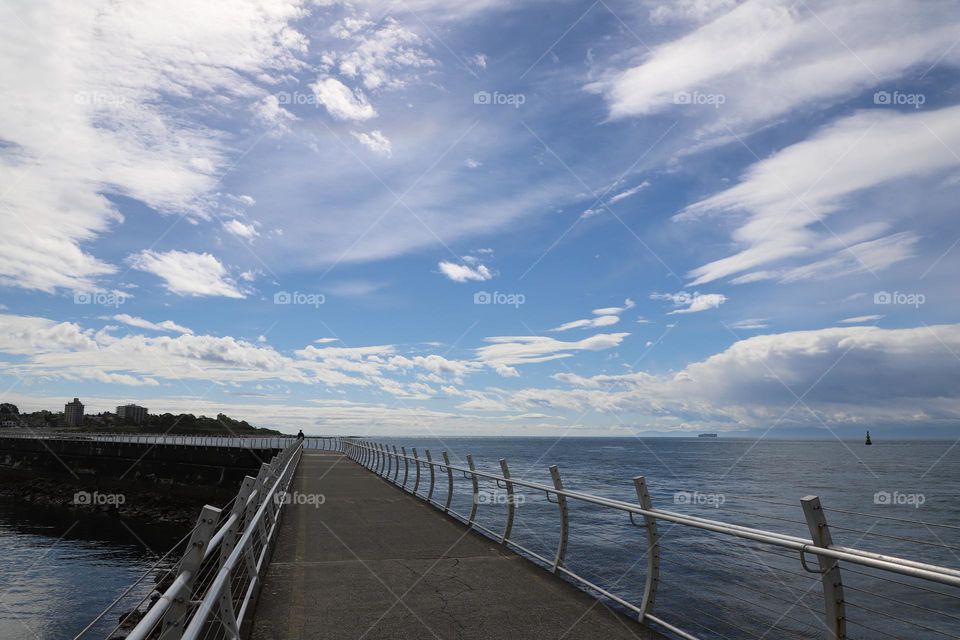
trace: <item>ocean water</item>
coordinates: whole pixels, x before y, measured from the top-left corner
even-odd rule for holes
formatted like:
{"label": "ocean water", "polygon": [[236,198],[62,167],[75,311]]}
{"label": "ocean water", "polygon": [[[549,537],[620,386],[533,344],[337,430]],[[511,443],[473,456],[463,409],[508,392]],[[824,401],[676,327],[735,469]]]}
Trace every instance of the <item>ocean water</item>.
{"label": "ocean water", "polygon": [[[808,533],[799,498],[816,494],[822,501],[836,543],[960,569],[960,447],[943,441],[879,442],[868,448],[862,442],[687,439],[404,438],[379,441],[430,451],[436,461],[446,449],[453,465],[466,466],[465,455],[471,453],[479,469],[499,474],[499,458],[507,458],[512,477],[551,484],[548,467],[556,463],[566,488],[636,502],[632,478],[643,474],[658,508],[805,537]],[[124,522],[103,515],[83,517],[0,502],[0,639],[70,639],[178,539],[180,532]],[[823,638],[826,633],[821,621],[823,599],[819,576],[805,571],[796,553],[740,539],[661,522],[661,584],[653,613],[700,638]],[[849,638],[939,638],[960,636],[960,589],[842,564]],[[623,513],[570,501],[570,535],[565,567],[628,601],[640,603],[646,572],[646,534]],[[558,507],[538,492],[522,491],[512,538],[535,553],[553,559],[559,537]],[[501,532],[506,514],[502,489],[481,480],[485,501],[479,506],[478,523]],[[470,481],[455,473],[453,510],[468,514],[472,498]],[[446,500],[446,476],[437,475],[434,499]],[[423,472],[421,490],[425,490],[429,475]]]}

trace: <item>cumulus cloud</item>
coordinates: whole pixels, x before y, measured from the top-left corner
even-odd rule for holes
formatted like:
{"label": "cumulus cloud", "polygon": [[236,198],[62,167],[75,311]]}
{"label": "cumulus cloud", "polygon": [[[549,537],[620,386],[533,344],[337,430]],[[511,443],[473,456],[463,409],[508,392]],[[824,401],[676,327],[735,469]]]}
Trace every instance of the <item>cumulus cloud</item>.
{"label": "cumulus cloud", "polygon": [[232,219],[223,223],[223,228],[228,232],[238,237],[249,240],[259,236],[259,233],[254,224],[246,223],[236,219]]}
{"label": "cumulus cloud", "polygon": [[373,130],[368,133],[362,132],[350,131],[351,135],[367,148],[381,156],[388,157],[392,156],[392,148],[391,141],[379,130]]}
{"label": "cumulus cloud", "polygon": [[452,281],[460,283],[471,281],[486,281],[492,279],[493,275],[491,271],[483,264],[479,264],[475,267],[464,264],[458,264],[446,261],[442,261],[437,265],[441,273]]}
{"label": "cumulus cloud", "polygon": [[364,121],[378,116],[377,112],[359,89],[353,91],[338,79],[331,77],[325,77],[310,85],[310,87],[314,92],[318,104],[323,105],[331,116],[338,120],[351,121]]}
{"label": "cumulus cloud", "polygon": [[193,330],[178,324],[171,320],[167,320],[157,323],[152,322],[142,318],[125,314],[112,315],[112,319],[130,326],[156,331],[167,332],[172,332],[184,334],[193,334]]}
{"label": "cumulus cloud", "polygon": [[648,415],[662,428],[681,430],[709,426],[722,429],[767,428],[783,424],[822,427],[821,419],[829,426],[860,425],[867,429],[879,423],[926,426],[937,424],[954,425],[960,416],[960,361],[950,352],[960,350],[960,324],[889,330],[872,327],[844,327],[757,336],[735,342],[729,348],[671,375],[653,375],[641,372],[586,377],[568,373],[555,374],[554,378],[570,387],[564,390],[528,389],[511,395],[507,404],[510,409],[567,407],[577,411],[587,410]]}
{"label": "cumulus cloud", "polygon": [[163,279],[168,290],[179,295],[192,296],[221,296],[233,298],[243,298],[246,296],[227,278],[227,271],[217,258],[208,253],[198,253],[173,250],[166,252],[158,252],[151,250],[145,250],[129,257],[128,260],[132,268],[151,273]]}
{"label": "cumulus cloud", "polygon": [[424,41],[419,35],[389,16],[377,24],[362,19],[348,18],[331,26],[331,33],[350,44],[342,51],[331,51],[327,54],[330,60],[334,61],[340,74],[347,78],[359,80],[368,91],[402,88],[420,70],[433,67],[437,64],[426,52]]}
{"label": "cumulus cloud", "polygon": [[277,132],[287,131],[290,124],[296,120],[296,116],[281,106],[278,96],[273,95],[264,96],[259,102],[255,103],[253,111],[257,118],[274,128]]}

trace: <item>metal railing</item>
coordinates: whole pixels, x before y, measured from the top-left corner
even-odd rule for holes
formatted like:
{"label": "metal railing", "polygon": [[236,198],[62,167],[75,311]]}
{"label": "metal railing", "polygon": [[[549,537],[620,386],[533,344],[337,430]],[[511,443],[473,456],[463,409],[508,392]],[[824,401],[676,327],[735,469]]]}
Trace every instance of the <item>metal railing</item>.
{"label": "metal railing", "polygon": [[[128,640],[216,637],[238,638],[255,604],[264,569],[268,563],[288,491],[307,440],[290,438],[287,445],[267,463],[262,463],[258,477],[246,476],[236,497],[222,508],[204,506],[195,527],[173,548],[78,634],[74,640],[102,633],[101,624],[110,612],[127,611],[105,636],[112,639],[119,632]],[[310,443],[313,449],[342,450],[340,438],[314,438]],[[164,561],[174,558],[182,554],[178,562],[163,569]],[[145,586],[151,576],[158,586],[152,590]]]}
{"label": "metal railing", "polygon": [[[283,449],[298,439],[294,436],[238,436],[138,434],[129,434],[82,432],[45,432],[41,430],[14,432],[6,430],[0,432],[0,439],[58,440],[175,446],[186,446],[253,449]],[[331,436],[312,436],[302,439],[303,447],[307,449],[334,449],[340,438]]]}
{"label": "metal railing", "polygon": [[[960,608],[943,611],[931,606],[904,604],[923,611],[918,621],[859,604],[844,595],[844,577],[868,576],[871,580],[900,585],[900,589],[954,603],[960,600],[960,583],[960,570],[834,543],[825,510],[817,496],[806,496],[799,501],[809,538],[801,537],[655,508],[643,476],[633,478],[637,504],[564,488],[557,465],[550,466],[551,485],[511,477],[506,459],[500,459],[501,475],[478,470],[471,455],[466,455],[466,467],[451,464],[445,450],[441,461],[434,460],[428,449],[422,458],[414,447],[409,455],[406,448],[353,439],[343,440],[343,453],[378,475],[491,538],[518,551],[542,565],[633,612],[641,622],[649,622],[685,640],[699,640],[696,636],[653,611],[661,581],[661,558],[663,538],[658,525],[668,523],[733,538],[772,548],[771,553],[793,561],[821,587],[820,626],[813,631],[831,640],[858,637],[957,637]],[[568,568],[565,563],[570,533],[569,513],[571,502],[627,513],[630,523],[645,530],[646,577],[641,599],[631,602]],[[512,536],[520,489],[544,494],[549,502],[556,504],[559,520],[559,539],[551,558],[518,543]],[[497,532],[477,522],[477,508],[480,501],[480,479],[507,491],[505,527]],[[465,516],[451,508],[455,473],[470,481],[472,494],[470,513]],[[877,628],[876,620],[885,620],[909,630],[902,636]],[[849,590],[902,605],[898,598],[851,586]],[[446,496],[442,502],[434,498],[438,475],[446,475]],[[870,632],[866,636],[850,633],[848,624]],[[932,627],[932,619],[947,621],[947,627]],[[423,470],[429,474],[429,486],[422,490]],[[917,523],[960,530],[957,525]],[[743,599],[747,605],[760,606],[759,599]],[[728,637],[701,624],[714,637]],[[866,613],[862,618],[850,616],[852,609]],[[776,619],[789,618],[789,608]],[[902,540],[921,541],[893,536],[880,536]],[[947,590],[929,588],[946,585]],[[856,531],[837,525],[836,529]],[[943,543],[942,548],[957,549]],[[755,592],[766,597],[762,589]]]}

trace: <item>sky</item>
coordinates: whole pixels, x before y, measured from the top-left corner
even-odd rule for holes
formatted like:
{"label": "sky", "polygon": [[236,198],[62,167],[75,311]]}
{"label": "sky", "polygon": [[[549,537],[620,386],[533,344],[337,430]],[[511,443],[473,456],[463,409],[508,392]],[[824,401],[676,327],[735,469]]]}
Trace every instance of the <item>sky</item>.
{"label": "sky", "polygon": [[287,0],[72,2],[15,0],[0,5],[0,398],[25,410],[56,409],[77,396],[95,413],[132,401],[158,412],[223,413],[259,425],[316,434],[608,436],[717,434],[742,436],[860,438],[866,429],[892,437],[960,437],[960,324],[958,320],[960,153],[960,3],[952,1],[680,0],[668,3],[607,0],[355,0]]}

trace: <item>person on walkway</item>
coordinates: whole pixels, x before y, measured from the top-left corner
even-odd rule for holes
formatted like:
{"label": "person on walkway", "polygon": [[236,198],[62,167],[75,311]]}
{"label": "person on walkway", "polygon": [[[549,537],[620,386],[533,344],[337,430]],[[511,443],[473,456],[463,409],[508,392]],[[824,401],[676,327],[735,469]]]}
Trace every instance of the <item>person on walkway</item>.
{"label": "person on walkway", "polygon": [[303,441],[305,436],[302,430],[299,430],[297,436],[297,438],[299,441]]}

